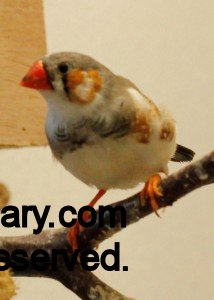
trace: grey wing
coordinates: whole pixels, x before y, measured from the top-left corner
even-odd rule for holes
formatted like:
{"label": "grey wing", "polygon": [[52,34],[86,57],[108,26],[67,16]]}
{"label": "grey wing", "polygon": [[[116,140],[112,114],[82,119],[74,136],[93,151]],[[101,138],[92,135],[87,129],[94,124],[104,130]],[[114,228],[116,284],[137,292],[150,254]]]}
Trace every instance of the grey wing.
{"label": "grey wing", "polygon": [[111,122],[107,121],[104,117],[98,116],[97,119],[93,120],[91,124],[91,127],[94,133],[96,133],[99,137],[104,138],[110,137],[110,136],[114,138],[120,138],[126,135],[130,130],[132,122],[131,123],[131,118],[128,116],[123,116],[119,114],[117,114],[112,118]]}
{"label": "grey wing", "polygon": [[135,112],[131,108],[129,98],[132,98],[128,92],[128,88],[132,87],[138,90],[136,86],[132,82],[125,78],[121,76],[116,76],[117,78],[116,83],[112,88],[110,99],[111,98],[110,102],[114,102],[114,108],[111,108],[111,106],[105,108],[108,110],[108,119],[104,114],[102,115],[99,114],[91,120],[91,129],[98,135],[102,138],[110,137],[116,138],[120,138],[124,136],[130,132],[135,116]]}

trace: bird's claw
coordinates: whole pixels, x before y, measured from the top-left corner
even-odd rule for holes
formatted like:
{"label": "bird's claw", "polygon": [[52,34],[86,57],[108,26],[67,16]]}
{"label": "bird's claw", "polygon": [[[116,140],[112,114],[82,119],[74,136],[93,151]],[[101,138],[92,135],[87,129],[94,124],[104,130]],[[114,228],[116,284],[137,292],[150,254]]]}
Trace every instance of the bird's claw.
{"label": "bird's claw", "polygon": [[142,205],[145,205],[148,198],[148,200],[152,209],[158,217],[160,217],[157,211],[159,208],[159,206],[156,199],[163,196],[162,192],[160,190],[159,185],[158,187],[160,180],[161,182],[161,176],[158,174],[153,174],[147,181],[143,189],[140,194],[140,197]]}
{"label": "bird's claw", "polygon": [[73,251],[77,249],[78,249],[78,247],[77,236],[80,231],[80,226],[78,222],[72,227],[70,228],[69,229],[67,237],[69,243]]}

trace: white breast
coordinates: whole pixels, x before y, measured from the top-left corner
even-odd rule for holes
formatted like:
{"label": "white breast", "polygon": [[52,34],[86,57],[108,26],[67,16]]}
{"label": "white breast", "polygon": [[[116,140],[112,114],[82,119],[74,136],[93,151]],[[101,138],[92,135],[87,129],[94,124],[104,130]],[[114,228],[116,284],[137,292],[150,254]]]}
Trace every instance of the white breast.
{"label": "white breast", "polygon": [[86,145],[74,152],[70,153],[66,153],[61,161],[65,168],[75,176],[86,184],[95,186],[99,189],[109,189],[113,188],[124,189],[131,188],[144,181],[151,175],[157,172],[162,172],[167,173],[167,163],[174,153],[175,149],[175,142],[174,140],[169,143],[164,140],[158,141],[154,135],[152,142],[148,144],[140,144],[132,137],[126,137],[116,140],[108,138],[94,145]]}

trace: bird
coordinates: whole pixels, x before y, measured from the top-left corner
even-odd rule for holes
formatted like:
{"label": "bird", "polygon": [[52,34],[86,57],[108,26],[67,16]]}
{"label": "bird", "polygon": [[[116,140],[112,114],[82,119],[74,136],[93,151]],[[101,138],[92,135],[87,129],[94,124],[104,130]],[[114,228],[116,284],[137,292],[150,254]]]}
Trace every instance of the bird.
{"label": "bird", "polygon": [[[46,101],[48,108],[45,129],[50,148],[55,158],[63,165],[65,169],[85,184],[97,188],[98,192],[88,205],[93,206],[109,189],[127,189],[132,188],[140,184],[145,183],[144,187],[141,191],[141,200],[143,205],[147,196],[153,211],[157,213],[158,208],[156,197],[162,195],[158,185],[161,179],[161,174],[169,175],[168,164],[170,160],[176,162],[184,162],[191,161],[195,154],[193,150],[176,143],[176,123],[173,116],[164,107],[159,107],[134,84],[129,80],[119,75],[115,74],[101,63],[86,55],[74,52],[59,52],[42,57],[35,62],[20,82],[20,86],[36,89]],[[82,230],[77,222],[69,231],[68,239],[73,249],[78,248],[77,234]],[[84,217],[89,219],[89,214]]]}

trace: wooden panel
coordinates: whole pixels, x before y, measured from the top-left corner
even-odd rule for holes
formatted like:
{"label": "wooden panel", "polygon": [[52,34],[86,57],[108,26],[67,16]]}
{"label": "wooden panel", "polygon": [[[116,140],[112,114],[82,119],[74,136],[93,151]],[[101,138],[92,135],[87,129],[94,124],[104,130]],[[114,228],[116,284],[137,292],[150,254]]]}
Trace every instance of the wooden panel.
{"label": "wooden panel", "polygon": [[46,144],[46,140],[44,132],[44,120],[46,112],[46,105],[40,96],[36,91],[24,88],[19,86],[19,82],[33,62],[46,53],[45,35],[44,26],[42,0],[32,0],[28,1],[24,0],[0,0],[0,67],[1,65],[0,77],[0,146],[16,146],[39,145]]}
{"label": "wooden panel", "polygon": [[0,209],[1,209],[8,204],[8,203],[10,199],[10,194],[8,189],[4,184],[0,183]]}

